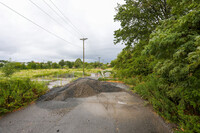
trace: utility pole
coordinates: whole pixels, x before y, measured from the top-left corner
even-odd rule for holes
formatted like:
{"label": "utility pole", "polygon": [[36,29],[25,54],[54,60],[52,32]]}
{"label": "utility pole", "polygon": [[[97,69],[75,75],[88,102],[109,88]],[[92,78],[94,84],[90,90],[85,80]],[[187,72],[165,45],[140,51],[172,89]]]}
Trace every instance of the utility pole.
{"label": "utility pole", "polygon": [[101,57],[97,57],[99,58],[99,69],[100,67],[100,61]]}
{"label": "utility pole", "polygon": [[82,38],[79,40],[83,40],[83,77],[85,72],[84,71],[84,64],[85,60],[84,62],[85,54],[84,41],[88,39],[89,38]]}

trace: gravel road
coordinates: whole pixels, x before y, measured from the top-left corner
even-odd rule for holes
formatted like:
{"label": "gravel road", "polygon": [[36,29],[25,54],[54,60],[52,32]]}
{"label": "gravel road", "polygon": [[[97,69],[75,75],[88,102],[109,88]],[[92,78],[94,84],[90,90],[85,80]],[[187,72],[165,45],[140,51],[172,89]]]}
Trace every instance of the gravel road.
{"label": "gravel road", "polygon": [[34,104],[30,105],[22,110],[10,113],[0,118],[0,133],[69,133],[170,133],[170,127],[157,115],[148,107],[144,107],[144,102],[137,96],[124,91],[125,86],[111,83],[96,81],[98,80],[86,79],[80,79],[73,82],[62,88],[57,88],[53,89],[48,93],[39,99],[39,101]]}

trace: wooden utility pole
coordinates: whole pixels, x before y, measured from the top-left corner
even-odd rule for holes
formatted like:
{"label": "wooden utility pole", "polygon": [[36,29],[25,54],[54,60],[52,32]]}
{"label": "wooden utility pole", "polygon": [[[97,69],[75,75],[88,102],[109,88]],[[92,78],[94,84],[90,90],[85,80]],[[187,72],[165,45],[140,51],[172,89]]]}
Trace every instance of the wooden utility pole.
{"label": "wooden utility pole", "polygon": [[85,72],[84,71],[84,64],[85,60],[84,62],[85,55],[84,42],[84,41],[88,39],[89,38],[82,38],[79,40],[83,40],[83,77]]}
{"label": "wooden utility pole", "polygon": [[100,65],[101,65],[100,62],[101,57],[97,57],[99,58],[99,68],[101,68]]}

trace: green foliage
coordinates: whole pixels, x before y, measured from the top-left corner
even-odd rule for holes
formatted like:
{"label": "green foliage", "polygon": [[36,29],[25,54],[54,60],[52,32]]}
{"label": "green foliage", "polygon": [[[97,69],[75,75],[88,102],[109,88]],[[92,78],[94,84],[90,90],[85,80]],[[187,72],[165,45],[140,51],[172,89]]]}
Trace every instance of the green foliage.
{"label": "green foliage", "polygon": [[74,64],[75,68],[78,68],[82,67],[83,62],[82,62],[80,58],[78,58],[75,62]]}
{"label": "green foliage", "polygon": [[115,43],[123,42],[127,47],[118,55],[117,59],[111,62],[111,65],[115,65],[114,69],[117,70],[117,75],[121,78],[130,78],[138,75],[142,75],[145,76],[151,73],[153,68],[157,61],[158,60],[154,60],[154,56],[150,55],[145,55],[141,53],[144,49],[145,45],[147,45],[149,40],[149,37],[153,30],[159,25],[161,21],[170,17],[170,8],[166,2],[166,0],[140,0],[136,1],[130,0],[125,0],[126,4],[122,5],[118,5],[117,10],[118,11],[114,19],[121,22],[121,29],[115,31]]}
{"label": "green foliage", "polygon": [[0,63],[0,68],[4,66],[4,64],[2,63]]}
{"label": "green foliage", "polygon": [[72,72],[71,70],[67,69],[39,69],[35,70],[31,69],[32,70],[20,70],[20,71],[15,73],[12,77],[25,77],[30,78],[32,79],[41,77],[44,78],[51,78],[56,77],[60,75],[62,75],[71,74]]}
{"label": "green foliage", "polygon": [[129,85],[131,85],[135,86],[142,81],[139,81],[142,79],[139,77],[135,77],[133,78],[127,78],[123,79],[123,82]]}
{"label": "green foliage", "polygon": [[31,62],[29,62],[27,68],[32,69],[36,69],[37,67],[36,63],[33,61]]}
{"label": "green foliage", "polygon": [[134,44],[133,43],[138,42],[141,40],[148,40],[151,33],[154,30],[161,20],[166,19],[169,17],[170,13],[170,8],[166,2],[166,0],[125,0],[126,4],[122,5],[118,5],[117,9],[116,10],[118,11],[114,19],[116,21],[120,21],[121,23],[121,29],[115,31],[115,43],[124,42],[126,46],[130,46]]}
{"label": "green foliage", "polygon": [[36,99],[47,91],[47,89],[46,85],[38,82],[32,81],[30,79],[26,78],[25,79],[21,78],[20,79],[14,78],[3,78],[5,79],[0,79],[0,115],[4,114],[5,113],[10,112],[21,107],[26,105]]}
{"label": "green foliage", "polygon": [[[137,85],[134,89],[139,94],[144,98],[148,100],[153,106],[156,111],[162,116],[166,119],[179,124],[179,126],[185,130],[185,132],[200,132],[200,122],[199,124],[200,119],[199,114],[200,116],[200,98],[199,89],[195,89],[198,88],[200,84],[200,80],[198,79],[192,79],[194,80],[189,82],[194,85],[189,86],[185,86],[174,83],[174,84],[169,82],[164,78],[159,77],[159,75],[149,75],[147,80]],[[184,85],[189,84],[188,82]]]}
{"label": "green foliage", "polygon": [[59,63],[58,65],[55,61],[53,64],[52,62],[52,68],[57,69],[55,68],[60,68]]}
{"label": "green foliage", "polygon": [[114,70],[115,69],[117,73],[116,73],[118,77],[123,78],[130,78],[138,75],[142,75],[145,76],[152,72],[153,67],[155,63],[154,61],[154,57],[152,56],[150,56],[142,55],[141,52],[143,49],[144,48],[140,46],[143,45],[140,43],[138,44],[136,44],[136,46],[134,48],[124,49],[118,56],[116,60],[114,60],[115,64]]}
{"label": "green foliage", "polygon": [[63,60],[62,59],[59,63],[59,64],[63,69],[64,64],[65,66],[65,61]]}
{"label": "green foliage", "polygon": [[2,71],[4,74],[4,76],[9,77],[17,71],[15,67],[15,63],[13,62],[9,62],[7,63],[2,67]]}
{"label": "green foliage", "polygon": [[[137,90],[135,91],[140,94],[143,98],[148,100],[158,112],[160,114],[166,118],[166,119],[171,120],[174,122],[178,122],[177,114],[178,114],[175,102],[173,100],[179,99],[179,95],[174,94],[170,92],[170,90],[169,86],[165,83],[166,81],[161,78],[158,77],[160,76],[154,75],[149,75],[148,78],[148,80],[139,84],[133,89]],[[175,96],[172,99],[171,95]]]}
{"label": "green foliage", "polygon": [[120,81],[118,79],[112,78],[103,78],[101,77],[97,79],[100,81]]}
{"label": "green foliage", "polygon": [[[184,129],[184,132],[200,132],[200,52],[200,0],[161,0],[157,1],[151,0],[140,0],[136,1],[126,0],[126,4],[118,7],[118,12],[114,19],[121,22],[122,29],[116,30],[115,35],[116,43],[123,41],[127,46],[112,63],[116,72],[116,76],[127,83],[135,86],[134,89],[144,98],[150,102],[158,113],[167,119],[178,124],[180,129]],[[167,2],[165,5],[167,8],[166,17],[163,13],[160,17],[159,13],[154,13],[149,7],[162,10],[162,2]],[[155,21],[156,16],[160,18],[159,20]],[[140,78],[134,82],[135,77]],[[152,17],[147,17],[150,13]],[[151,27],[147,27],[149,23]],[[134,48],[130,47],[134,44]],[[154,6],[150,5],[154,3]],[[146,23],[142,22],[146,20]]]}
{"label": "green foliage", "polygon": [[47,64],[48,68],[52,68],[52,61],[48,61]]}
{"label": "green foliage", "polygon": [[[63,68],[61,69],[66,68],[81,68],[82,66],[82,62],[80,58],[79,58],[76,60],[76,64],[75,62],[67,61],[62,60],[57,63],[58,62],[47,61],[46,63],[42,62],[37,62],[33,61],[25,63],[19,62],[13,62],[14,65],[13,65],[15,69],[21,70],[28,69],[56,69]],[[85,62],[85,68],[93,69],[94,68],[98,68],[99,66],[103,69],[105,69],[109,66],[108,65],[101,63],[99,65],[99,62],[89,62],[91,63]],[[3,62],[1,63],[0,64],[0,68],[4,66],[4,64],[8,63],[8,61],[0,60],[0,62]]]}
{"label": "green foliage", "polygon": [[69,61],[65,61],[65,63],[68,68],[72,68],[74,64],[74,63]]}
{"label": "green foliage", "polygon": [[172,9],[171,13],[176,16],[179,16],[184,15],[191,11],[191,10],[195,10],[199,9],[200,5],[200,1],[198,0],[167,0],[168,4],[172,7]]}
{"label": "green foliage", "polygon": [[[193,10],[182,16],[177,19],[173,19],[173,17],[170,19],[165,21],[158,27],[154,33],[152,33],[149,45],[147,45],[145,49],[145,53],[149,53],[155,56],[159,61],[154,69],[154,71],[164,80],[169,82],[164,84],[166,88],[164,92],[167,93],[163,96],[171,95],[165,98],[170,99],[175,103],[174,107],[176,107],[176,113],[179,120],[179,124],[187,131],[200,132],[199,128],[200,124],[194,124],[199,122],[200,118],[199,119],[200,111],[200,74],[200,45],[199,41],[200,33],[200,10]],[[173,116],[172,112],[169,113]],[[168,116],[165,113],[164,116]]]}

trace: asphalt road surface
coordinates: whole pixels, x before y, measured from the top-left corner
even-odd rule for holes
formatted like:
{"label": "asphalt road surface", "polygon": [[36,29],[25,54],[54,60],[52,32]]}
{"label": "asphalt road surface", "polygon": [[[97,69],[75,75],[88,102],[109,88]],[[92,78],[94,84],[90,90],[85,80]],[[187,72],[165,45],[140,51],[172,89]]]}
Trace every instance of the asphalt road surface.
{"label": "asphalt road surface", "polygon": [[43,100],[29,106],[19,111],[14,112],[6,115],[0,118],[0,133],[170,133],[171,131],[168,125],[155,113],[148,107],[144,107],[144,102],[138,96],[130,94],[124,91],[118,92],[103,92],[96,94],[92,96],[82,98],[78,97],[67,98],[61,101],[57,100]]}

